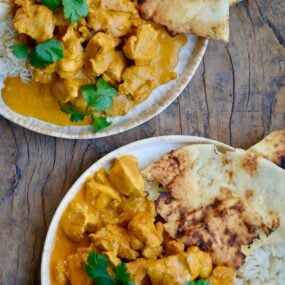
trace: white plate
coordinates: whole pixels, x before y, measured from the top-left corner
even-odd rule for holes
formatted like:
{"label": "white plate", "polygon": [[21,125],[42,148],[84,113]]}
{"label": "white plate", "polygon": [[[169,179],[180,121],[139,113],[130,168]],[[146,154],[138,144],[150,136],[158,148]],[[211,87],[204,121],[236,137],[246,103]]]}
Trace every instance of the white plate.
{"label": "white plate", "polygon": [[[180,51],[178,64],[175,70],[178,75],[177,79],[169,82],[155,89],[147,100],[130,111],[127,115],[114,118],[111,126],[97,133],[93,133],[91,126],[73,126],[63,127],[54,125],[34,118],[23,116],[13,111],[6,106],[0,95],[0,115],[13,122],[27,129],[43,134],[57,137],[73,139],[86,139],[103,137],[117,134],[135,127],[145,122],[161,112],[176,99],[190,81],[196,70],[205,52],[208,40],[189,35],[187,43]],[[0,86],[2,85],[0,81]]]}
{"label": "white plate", "polygon": [[50,285],[50,278],[49,267],[50,259],[55,240],[55,237],[59,221],[65,209],[76,195],[81,189],[85,183],[86,179],[102,167],[109,168],[112,160],[124,154],[132,154],[137,157],[141,170],[147,166],[162,155],[170,151],[190,144],[205,143],[212,143],[229,149],[233,149],[231,147],[222,143],[212,140],[204,138],[189,136],[163,136],[161,137],[156,137],[142,140],[129,144],[114,151],[105,156],[96,162],[83,173],[66,194],[58,207],[51,222],[46,238],[42,255],[41,274],[41,285]]}

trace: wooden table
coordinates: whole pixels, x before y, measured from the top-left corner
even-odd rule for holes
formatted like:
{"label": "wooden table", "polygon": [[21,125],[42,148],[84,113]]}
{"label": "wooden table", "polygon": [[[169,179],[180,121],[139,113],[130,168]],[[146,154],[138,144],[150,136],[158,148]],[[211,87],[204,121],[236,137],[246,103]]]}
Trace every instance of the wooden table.
{"label": "wooden table", "polygon": [[285,128],[285,0],[250,0],[242,2],[231,10],[231,35],[229,44],[211,41],[204,58],[193,80],[178,99],[160,115],[139,127],[119,135],[101,139],[81,141],[57,139],[28,131],[0,118],[0,269],[1,284],[40,284],[39,277],[41,252],[47,229],[54,212],[65,193],[82,172],[100,157],[117,148],[133,141],[153,136],[175,134],[194,135],[212,138],[239,147],[247,147],[258,141],[271,130]]}

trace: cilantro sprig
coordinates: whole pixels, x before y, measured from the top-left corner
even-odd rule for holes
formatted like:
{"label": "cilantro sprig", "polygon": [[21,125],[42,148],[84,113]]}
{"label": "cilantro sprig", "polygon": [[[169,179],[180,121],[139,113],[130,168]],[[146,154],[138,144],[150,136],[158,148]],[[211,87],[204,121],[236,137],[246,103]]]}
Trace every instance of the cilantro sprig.
{"label": "cilantro sprig", "polygon": [[130,280],[130,274],[127,270],[126,264],[123,262],[116,266],[115,271],[114,269],[115,274],[115,278],[110,275],[107,270],[108,265],[109,261],[107,256],[103,254],[98,254],[92,250],[88,255],[87,262],[84,268],[88,276],[94,281],[96,285],[135,285],[135,283]]}
{"label": "cilantro sprig", "polygon": [[62,1],[60,0],[41,0],[40,2],[51,10],[54,11],[55,11],[59,8],[62,3]]}
{"label": "cilantro sprig", "polygon": [[95,117],[94,115],[92,125],[94,132],[97,132],[111,125],[112,123],[108,121],[106,117]]}
{"label": "cilantro sprig", "polygon": [[72,106],[61,104],[60,107],[61,111],[67,114],[70,114],[70,121],[74,122],[78,122],[84,120],[84,119],[87,114],[79,111],[75,108]]}
{"label": "cilantro sprig", "polygon": [[67,114],[70,114],[70,121],[77,122],[85,119],[85,117],[91,117],[92,121],[91,124],[94,132],[97,132],[113,124],[107,120],[107,118],[102,116],[100,117],[94,115],[94,111],[104,111],[109,108],[113,105],[113,97],[117,95],[117,90],[109,85],[101,78],[99,78],[96,85],[89,85],[91,84],[86,85],[81,88],[81,93],[87,104],[87,108],[85,112],[82,112],[78,110],[73,106],[66,104],[61,104],[60,106],[62,111]]}
{"label": "cilantro sprig", "polygon": [[88,14],[89,9],[87,4],[86,1],[87,0],[62,0],[63,7],[64,11],[64,17],[65,19],[69,19],[71,23],[72,24],[76,23],[81,17],[86,17]]}
{"label": "cilantro sprig", "polygon": [[104,111],[109,108],[113,105],[113,97],[117,95],[117,90],[106,83],[106,81],[101,78],[99,78],[97,84],[97,86],[91,85],[86,85],[81,88],[81,91],[82,95],[85,99],[88,105],[95,109],[100,111]]}
{"label": "cilantro sprig", "polygon": [[59,7],[63,6],[64,17],[65,19],[69,19],[71,23],[72,24],[76,23],[81,17],[85,17],[88,15],[89,9],[88,5],[86,0],[41,0],[41,3],[53,11],[56,11]]}
{"label": "cilantro sprig", "polygon": [[15,56],[19,58],[26,59],[34,68],[42,69],[55,62],[63,58],[64,52],[61,44],[58,40],[54,39],[50,39],[41,43],[37,45],[31,50],[25,44],[21,43],[16,44],[11,46],[10,48]]}
{"label": "cilantro sprig", "polygon": [[29,60],[31,64],[31,65],[37,68],[42,69],[55,62],[63,58],[64,54],[64,52],[60,42],[54,39],[50,39],[37,45],[33,50],[30,55]]}
{"label": "cilantro sprig", "polygon": [[196,281],[190,281],[185,283],[185,285],[211,285],[211,283],[209,281],[201,279],[200,279]]}
{"label": "cilantro sprig", "polygon": [[28,47],[25,44],[21,43],[17,43],[19,44],[15,44],[11,46],[10,47],[11,51],[12,50],[13,55],[19,58],[23,59],[27,59],[29,55]]}

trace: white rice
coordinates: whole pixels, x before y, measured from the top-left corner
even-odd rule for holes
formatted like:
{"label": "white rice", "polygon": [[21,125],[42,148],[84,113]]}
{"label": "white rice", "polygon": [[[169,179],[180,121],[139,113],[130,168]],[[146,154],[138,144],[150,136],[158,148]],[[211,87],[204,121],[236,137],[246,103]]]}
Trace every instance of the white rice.
{"label": "white rice", "polygon": [[[244,265],[239,271],[235,279],[235,285],[285,285],[285,240],[284,242],[276,245],[264,245],[254,251],[254,252],[248,259]],[[17,35],[13,28],[10,13],[9,0],[0,0],[0,88],[2,87],[3,81],[7,76],[19,76],[24,80],[28,80],[32,77],[31,73],[26,66],[26,60],[17,59],[11,52],[10,46],[17,43]]]}
{"label": "white rice", "polygon": [[10,46],[17,43],[17,37],[16,33],[13,28],[10,13],[10,9],[9,0],[0,0],[0,89],[3,84],[3,80],[8,76],[20,76],[24,80],[28,80],[32,77],[31,72],[27,69],[26,64],[26,60],[19,59],[13,55],[11,51]]}
{"label": "white rice", "polygon": [[243,266],[238,272],[235,282],[236,285],[285,285],[285,241],[279,244],[271,245],[262,245],[260,248],[256,249]]}

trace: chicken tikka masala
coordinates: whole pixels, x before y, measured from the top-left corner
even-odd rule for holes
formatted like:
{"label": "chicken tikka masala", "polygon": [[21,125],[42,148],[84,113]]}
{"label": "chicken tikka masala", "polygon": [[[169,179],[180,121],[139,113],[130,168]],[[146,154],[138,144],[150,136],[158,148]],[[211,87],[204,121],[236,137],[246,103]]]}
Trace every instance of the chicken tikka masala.
{"label": "chicken tikka masala", "polygon": [[[156,212],[155,203],[147,198],[146,185],[135,157],[131,155],[125,155],[114,160],[110,170],[101,169],[88,179],[83,187],[71,202],[64,212],[59,223],[50,262],[50,277],[52,285],[70,284],[74,285],[91,284],[105,284],[168,285],[191,284],[232,285],[234,276],[233,268],[221,265],[213,264],[210,254],[202,251],[196,246],[187,247],[181,242],[170,237],[164,229],[163,223]],[[116,281],[115,276],[121,279],[123,274],[125,282]],[[196,283],[198,280],[204,283]]]}
{"label": "chicken tikka masala", "polygon": [[10,108],[19,113],[59,125],[82,124],[92,123],[95,131],[108,125],[106,117],[110,117],[123,115],[148,98],[152,91],[156,87],[176,78],[175,67],[178,61],[179,49],[188,41],[184,34],[173,36],[161,25],[141,19],[134,2],[129,0],[83,0],[79,1],[31,0],[11,0],[11,10],[14,28],[18,34],[19,43],[11,47],[13,54],[20,58],[27,60],[27,65],[32,75],[30,82],[24,82],[19,78],[7,78],[2,93],[4,101]]}

